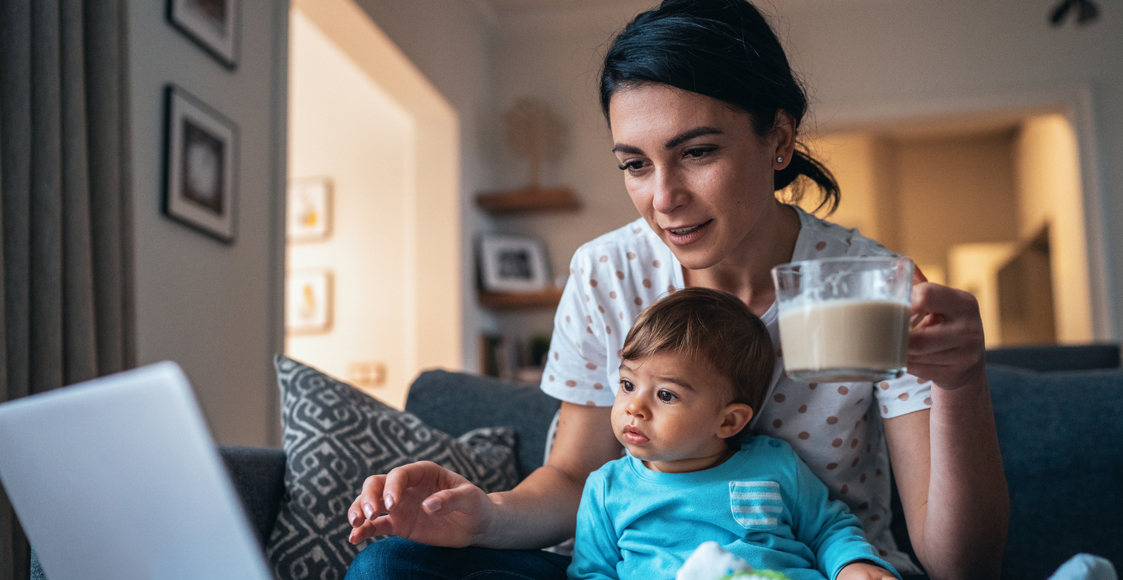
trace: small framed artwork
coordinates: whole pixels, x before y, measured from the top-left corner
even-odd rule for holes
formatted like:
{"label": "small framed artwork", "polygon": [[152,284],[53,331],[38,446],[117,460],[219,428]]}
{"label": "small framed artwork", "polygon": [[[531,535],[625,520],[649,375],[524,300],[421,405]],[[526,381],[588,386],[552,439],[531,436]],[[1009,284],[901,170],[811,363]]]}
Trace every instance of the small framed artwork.
{"label": "small framed artwork", "polygon": [[530,237],[487,235],[480,240],[480,266],[482,287],[485,291],[498,292],[515,292],[539,290],[549,285],[549,276],[544,246],[541,241]]}
{"label": "small framed artwork", "polygon": [[233,69],[237,63],[237,58],[240,0],[168,0],[168,8],[167,15],[169,22],[227,67]]}
{"label": "small framed artwork", "polygon": [[332,301],[333,287],[331,270],[324,268],[292,270],[288,275],[286,293],[286,313],[285,320],[286,332],[290,334],[323,333],[330,330],[332,322]]}
{"label": "small framed artwork", "polygon": [[236,169],[237,131],[234,123],[178,87],[169,86],[166,91],[166,117],[164,213],[171,218],[227,243],[233,243],[235,236],[236,187],[235,180]]}
{"label": "small framed artwork", "polygon": [[325,177],[293,180],[289,183],[287,205],[287,238],[291,241],[315,241],[327,239],[330,233],[331,223],[331,180]]}

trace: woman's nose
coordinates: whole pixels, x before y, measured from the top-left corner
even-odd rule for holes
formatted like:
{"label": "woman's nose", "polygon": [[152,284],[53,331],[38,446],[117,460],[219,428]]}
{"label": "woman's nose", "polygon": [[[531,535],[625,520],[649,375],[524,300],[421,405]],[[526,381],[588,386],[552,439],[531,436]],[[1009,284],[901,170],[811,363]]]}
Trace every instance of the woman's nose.
{"label": "woman's nose", "polygon": [[664,214],[671,214],[678,208],[685,204],[686,196],[676,171],[672,168],[662,167],[657,167],[654,176],[652,201],[654,209],[658,212]]}

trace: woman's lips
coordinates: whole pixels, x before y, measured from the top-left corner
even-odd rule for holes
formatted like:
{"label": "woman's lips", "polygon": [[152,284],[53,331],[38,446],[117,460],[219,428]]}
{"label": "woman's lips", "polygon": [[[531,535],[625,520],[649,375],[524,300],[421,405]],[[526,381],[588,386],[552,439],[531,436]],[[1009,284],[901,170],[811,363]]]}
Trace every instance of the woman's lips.
{"label": "woman's lips", "polygon": [[636,428],[631,426],[625,426],[622,433],[624,438],[629,444],[636,445],[643,445],[649,442],[649,438]]}
{"label": "woman's lips", "polygon": [[675,245],[687,245],[696,241],[705,235],[713,221],[712,219],[696,225],[671,228],[663,228],[669,242]]}

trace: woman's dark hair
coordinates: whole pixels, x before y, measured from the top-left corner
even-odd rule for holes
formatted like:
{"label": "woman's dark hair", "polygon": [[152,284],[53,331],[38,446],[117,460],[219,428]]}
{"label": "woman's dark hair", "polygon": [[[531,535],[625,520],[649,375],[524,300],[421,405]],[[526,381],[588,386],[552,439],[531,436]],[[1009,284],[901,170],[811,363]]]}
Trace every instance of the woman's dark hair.
{"label": "woman's dark hair", "polygon": [[[794,76],[779,40],[761,13],[748,0],[665,0],[658,8],[641,13],[615,37],[606,55],[600,79],[600,98],[603,112],[608,119],[610,99],[618,90],[645,83],[660,83],[720,100],[749,114],[758,135],[763,138],[774,128],[778,111],[783,110],[793,118],[798,128],[809,106],[804,89]],[[797,142],[796,151],[785,169],[774,173],[774,188],[778,191],[796,182],[793,188],[793,202],[802,197],[802,186],[796,179],[803,175],[819,186],[822,196],[818,209],[827,208],[829,214],[837,207],[840,196],[839,186],[832,174]]]}

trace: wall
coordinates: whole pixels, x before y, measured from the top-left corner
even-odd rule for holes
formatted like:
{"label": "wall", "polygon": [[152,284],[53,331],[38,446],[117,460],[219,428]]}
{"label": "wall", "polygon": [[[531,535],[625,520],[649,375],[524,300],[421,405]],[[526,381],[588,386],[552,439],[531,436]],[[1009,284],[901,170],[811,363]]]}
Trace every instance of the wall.
{"label": "wall", "polygon": [[920,264],[936,264],[946,271],[948,250],[956,243],[977,243],[1009,241],[1017,238],[1016,209],[1017,205],[1013,175],[1012,135],[1005,133],[992,136],[903,140],[896,143],[897,152],[901,235],[900,250],[909,255]]}
{"label": "wall", "polygon": [[289,174],[292,179],[329,175],[332,181],[331,232],[326,241],[288,244],[288,269],[329,268],[333,275],[333,319],[328,333],[290,335],[286,340],[286,354],[346,380],[351,362],[376,361],[385,365],[386,383],[371,393],[384,401],[401,408],[414,368],[407,367],[406,312],[407,244],[407,203],[412,197],[413,146],[417,136],[412,118],[315,26],[301,11],[293,9],[290,24],[290,79]]}
{"label": "wall", "polygon": [[480,309],[476,301],[474,249],[475,233],[490,227],[489,219],[475,208],[473,200],[477,193],[492,187],[491,164],[484,147],[492,100],[492,41],[495,25],[495,16],[484,3],[471,0],[354,0],[368,15],[454,110],[458,121],[459,179],[460,196],[459,223],[460,248],[457,257],[458,263],[460,306],[448,315],[459,319],[451,322],[461,328],[460,355],[464,368],[474,370],[478,367],[479,331],[496,327],[496,317]]}
{"label": "wall", "polygon": [[[1123,223],[1123,164],[1109,163],[1109,153],[1123,150],[1123,51],[1123,11],[1104,8],[1101,21],[1086,28],[1047,26],[1048,4],[959,0],[907,4],[892,0],[858,0],[851,2],[787,0],[760,2],[772,16],[794,66],[810,88],[813,115],[805,125],[809,135],[838,133],[877,122],[892,125],[901,121],[969,115],[1020,114],[1064,110],[1073,117],[1080,152],[1085,219],[1091,223],[1088,248],[1097,338],[1117,337],[1123,325],[1123,308],[1116,307],[1113,297],[1123,295],[1123,235],[1104,230],[1103,224]],[[607,133],[598,111],[592,82],[599,56],[610,37],[632,14],[655,2],[609,2],[581,9],[544,8],[512,11],[501,16],[495,51],[495,104],[500,110],[519,95],[530,94],[551,100],[571,123],[570,154],[549,178],[575,187],[589,205],[578,219],[536,218],[525,226],[547,238],[555,264],[564,267],[575,246],[634,217],[610,155]],[[517,184],[524,171],[496,147],[497,185]]]}
{"label": "wall", "polygon": [[1049,226],[1049,244],[1052,257],[1053,306],[1058,342],[1074,344],[1089,342],[1094,336],[1090,295],[1082,186],[1075,134],[1067,120],[1061,115],[1049,115],[1028,119],[1015,140],[1015,164],[1019,198],[1018,227],[1020,241],[1030,239],[1045,227]]}
{"label": "wall", "polygon": [[[128,3],[128,29],[132,148],[132,181],[135,240],[136,314],[138,364],[170,359],[180,363],[191,381],[216,440],[224,444],[266,445],[278,443],[279,419],[276,384],[271,357],[281,350],[281,288],[285,141],[287,6],[284,2],[242,2],[238,68],[230,72],[164,20],[166,3],[136,0]],[[235,122],[238,128],[236,242],[227,246],[164,217],[161,212],[164,124],[164,87],[174,82]]]}

